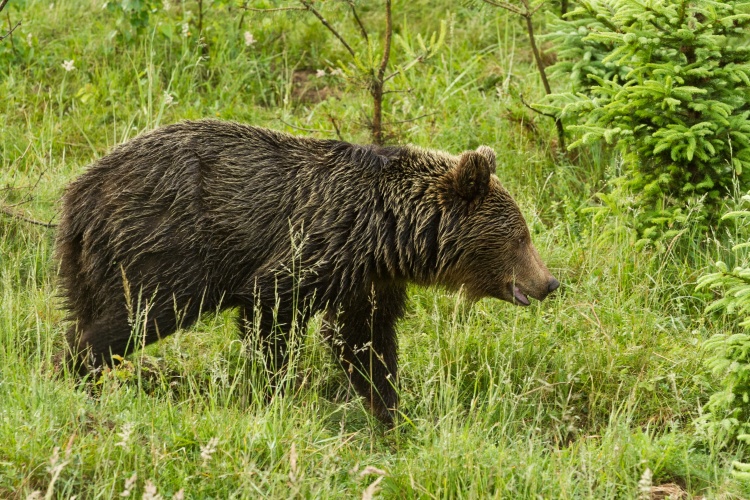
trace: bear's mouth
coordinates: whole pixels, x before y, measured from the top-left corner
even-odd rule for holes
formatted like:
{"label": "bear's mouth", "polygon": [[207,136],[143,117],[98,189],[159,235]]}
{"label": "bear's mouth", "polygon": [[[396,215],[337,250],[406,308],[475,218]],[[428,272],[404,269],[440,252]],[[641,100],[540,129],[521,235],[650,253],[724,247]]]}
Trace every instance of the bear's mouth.
{"label": "bear's mouth", "polygon": [[518,305],[529,306],[530,302],[527,296],[520,290],[518,286],[511,284],[513,293],[514,303]]}

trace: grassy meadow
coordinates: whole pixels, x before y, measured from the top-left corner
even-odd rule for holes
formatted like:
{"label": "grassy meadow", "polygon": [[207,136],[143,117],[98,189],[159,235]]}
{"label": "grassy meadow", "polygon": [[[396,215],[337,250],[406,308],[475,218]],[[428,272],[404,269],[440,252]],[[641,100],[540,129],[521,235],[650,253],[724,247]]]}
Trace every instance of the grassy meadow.
{"label": "grassy meadow", "polygon": [[[750,488],[728,472],[743,450],[719,448],[695,423],[716,384],[704,363],[702,344],[711,334],[737,329],[731,318],[703,314],[714,294],[695,290],[695,283],[734,244],[735,232],[725,228],[709,236],[684,231],[664,250],[636,246],[625,213],[602,209],[597,195],[619,167],[617,158],[603,150],[584,149],[569,157],[560,153],[551,120],[533,114],[512,96],[519,92],[532,102],[543,95],[521,19],[498,9],[442,0],[394,2],[395,39],[388,73],[414,61],[409,51],[445,24],[445,41],[433,55],[390,78],[384,107],[388,141],[458,152],[488,144],[498,153],[498,176],[516,198],[529,224],[536,247],[563,286],[547,300],[522,309],[490,298],[470,305],[461,296],[438,289],[411,288],[407,314],[399,325],[402,421],[390,432],[371,417],[318,336],[320,318],[311,321],[290,371],[287,390],[267,402],[253,349],[239,340],[232,311],[205,315],[199,323],[133,355],[88,388],[55,370],[54,357],[62,348],[66,323],[57,291],[53,244],[55,229],[28,221],[56,222],[64,186],[114,146],[152,128],[184,119],[214,117],[320,137],[368,143],[369,94],[347,73],[352,62],[343,46],[309,13],[290,11],[271,13],[242,12],[239,2],[203,1],[203,48],[196,34],[197,1],[171,1],[152,15],[142,33],[131,33],[127,19],[98,0],[11,0],[2,23],[23,23],[0,47],[0,204],[18,216],[0,215],[0,498],[303,498],[749,498]],[[325,2],[321,8],[359,53],[367,54],[348,6]],[[357,2],[374,44],[382,32],[380,2]]]}

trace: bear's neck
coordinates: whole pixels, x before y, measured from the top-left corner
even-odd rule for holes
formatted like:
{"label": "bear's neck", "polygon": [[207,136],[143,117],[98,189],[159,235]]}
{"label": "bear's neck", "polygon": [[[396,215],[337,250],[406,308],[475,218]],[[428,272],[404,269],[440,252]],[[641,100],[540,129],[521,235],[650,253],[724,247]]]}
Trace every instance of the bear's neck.
{"label": "bear's neck", "polygon": [[374,205],[370,222],[370,231],[375,235],[374,270],[378,277],[408,281],[423,285],[432,285],[437,283],[441,267],[441,227],[444,222],[440,209],[428,194],[430,185],[428,180],[411,179],[406,183],[388,186],[381,191],[381,195]]}

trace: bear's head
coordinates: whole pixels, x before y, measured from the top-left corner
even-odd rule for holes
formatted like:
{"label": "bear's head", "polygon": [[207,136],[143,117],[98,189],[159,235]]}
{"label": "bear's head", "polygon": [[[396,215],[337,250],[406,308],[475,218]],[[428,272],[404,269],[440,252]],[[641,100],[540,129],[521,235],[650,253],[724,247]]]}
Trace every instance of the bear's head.
{"label": "bear's head", "polygon": [[459,156],[455,163],[440,179],[440,193],[438,197],[442,212],[441,245],[442,261],[446,263],[442,280],[449,286],[464,289],[470,298],[494,297],[519,305],[529,305],[529,296],[541,301],[559,286],[559,281],[555,279],[542,261],[531,240],[527,224],[516,203],[494,174],[496,167],[494,150],[482,145],[475,151],[468,151]]}

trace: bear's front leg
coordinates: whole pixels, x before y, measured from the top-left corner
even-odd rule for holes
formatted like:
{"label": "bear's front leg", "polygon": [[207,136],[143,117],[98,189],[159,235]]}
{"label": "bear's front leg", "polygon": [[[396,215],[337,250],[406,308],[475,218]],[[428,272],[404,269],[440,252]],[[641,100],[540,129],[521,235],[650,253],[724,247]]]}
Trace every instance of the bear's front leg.
{"label": "bear's front leg", "polygon": [[369,293],[352,299],[335,310],[329,309],[326,314],[323,329],[324,337],[328,340],[353,386],[369,403],[370,411],[380,420],[389,427],[393,425],[395,413],[398,405],[398,380],[396,322],[403,315],[406,296],[405,287],[401,285],[379,286],[373,285]]}

